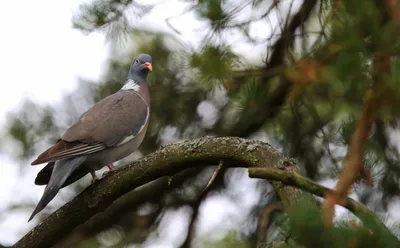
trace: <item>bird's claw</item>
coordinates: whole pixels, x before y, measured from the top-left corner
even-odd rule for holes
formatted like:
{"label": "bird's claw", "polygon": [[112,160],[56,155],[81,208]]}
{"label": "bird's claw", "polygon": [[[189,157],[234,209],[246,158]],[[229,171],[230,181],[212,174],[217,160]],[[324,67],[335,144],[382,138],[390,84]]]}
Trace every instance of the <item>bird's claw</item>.
{"label": "bird's claw", "polygon": [[91,181],[93,185],[98,179],[99,181],[99,179],[94,171],[90,171],[90,173],[92,177],[92,181]]}
{"label": "bird's claw", "polygon": [[105,171],[102,175],[102,177],[104,177],[108,175],[111,171],[112,170],[108,171]]}
{"label": "bird's claw", "polygon": [[93,184],[100,179],[96,178],[93,178],[91,182],[93,183],[91,184]]}
{"label": "bird's claw", "polygon": [[102,176],[103,177],[107,176],[108,174],[109,173],[116,170],[116,168],[117,167],[113,166],[113,164],[110,164],[106,166],[109,168],[109,171],[105,171]]}

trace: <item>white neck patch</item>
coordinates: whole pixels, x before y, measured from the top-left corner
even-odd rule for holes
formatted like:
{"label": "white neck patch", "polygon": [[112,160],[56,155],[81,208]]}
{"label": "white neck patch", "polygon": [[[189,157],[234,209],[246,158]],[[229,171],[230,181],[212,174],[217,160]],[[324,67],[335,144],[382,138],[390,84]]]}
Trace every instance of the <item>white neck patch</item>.
{"label": "white neck patch", "polygon": [[124,85],[121,89],[122,90],[133,90],[137,92],[139,91],[140,87],[140,85],[138,83],[131,79],[128,79]]}

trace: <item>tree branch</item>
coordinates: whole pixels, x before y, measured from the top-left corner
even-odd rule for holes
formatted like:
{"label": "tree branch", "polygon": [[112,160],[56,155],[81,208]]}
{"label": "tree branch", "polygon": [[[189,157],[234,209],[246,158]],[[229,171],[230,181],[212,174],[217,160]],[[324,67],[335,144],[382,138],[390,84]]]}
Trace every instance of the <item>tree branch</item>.
{"label": "tree branch", "polygon": [[333,215],[333,206],[341,201],[348,193],[352,185],[356,180],[360,174],[364,176],[362,177],[371,185],[373,180],[365,170],[363,165],[364,151],[364,143],[367,138],[375,118],[378,105],[375,98],[372,98],[372,91],[367,91],[367,98],[365,102],[356,128],[350,142],[347,155],[344,161],[343,170],[336,185],[336,191],[332,192],[326,192],[328,193],[325,198],[324,206],[325,220],[328,225],[332,225]]}
{"label": "tree branch", "polygon": [[[274,118],[279,112],[282,106],[284,105],[286,97],[290,90],[292,83],[288,80],[283,79],[273,92],[269,94],[267,84],[271,79],[277,76],[277,72],[282,71],[285,63],[285,52],[293,45],[296,30],[307,21],[312,11],[318,2],[317,0],[309,0],[304,2],[298,12],[294,15],[289,24],[282,32],[281,37],[276,41],[272,47],[272,52],[266,65],[263,69],[264,71],[261,78],[260,83],[256,85],[257,89],[255,91],[260,92],[258,99],[254,100],[258,103],[258,108],[243,112],[238,122],[228,126],[223,115],[219,118],[212,131],[221,135],[222,136],[235,136],[246,137],[260,129],[264,125],[266,121]],[[251,118],[252,122],[247,121]]]}
{"label": "tree branch", "polygon": [[[347,195],[353,184],[357,179],[359,175],[371,186],[373,184],[371,176],[365,169],[363,164],[364,152],[364,144],[375,120],[380,107],[385,100],[384,98],[389,96],[388,92],[388,88],[385,82],[391,73],[391,54],[377,50],[372,57],[372,87],[365,93],[365,97],[360,115],[357,124],[356,128],[351,138],[346,157],[343,164],[343,170],[336,185],[336,191],[325,196],[325,200],[323,208],[327,226],[332,225],[333,219],[333,206],[341,201],[341,199]],[[399,4],[394,1],[389,0],[385,0],[386,9],[394,20],[399,20],[400,14]],[[386,16],[381,24],[386,25],[390,19]]]}
{"label": "tree branch", "polygon": [[[312,181],[297,174],[299,170],[296,166],[268,144],[260,141],[231,137],[215,138],[207,137],[198,139],[168,145],[160,150],[150,154],[137,161],[120,168],[86,189],[72,200],[56,211],[17,242],[13,247],[50,247],[67,235],[75,228],[97,213],[105,210],[112,202],[133,189],[159,177],[175,174],[180,171],[193,167],[205,166],[223,161],[225,167],[250,167],[250,176],[282,181],[270,181],[271,184],[281,200],[284,210],[295,208],[300,199],[307,199],[311,202],[317,202],[310,194],[288,185],[294,185],[318,195],[323,195],[331,189],[316,185]],[[368,208],[350,199],[343,205],[360,216],[364,213],[370,214]],[[263,169],[260,167],[268,167],[270,170]],[[259,167],[258,169],[251,167]]]}
{"label": "tree branch", "polygon": [[[278,181],[286,185],[294,186],[295,187],[318,196],[323,197],[328,194],[335,194],[337,193],[333,190],[318,184],[307,178],[302,176],[295,172],[289,172],[281,170],[266,168],[249,168],[249,176],[253,178],[262,178],[270,180]],[[367,222],[373,221],[375,225],[380,227],[384,230],[387,230],[387,235],[397,239],[385,225],[381,222],[379,218],[364,205],[348,197],[344,197],[342,201],[338,204],[347,209],[362,220],[369,221]]]}
{"label": "tree branch", "polygon": [[94,236],[114,224],[118,223],[128,211],[135,211],[139,205],[148,202],[152,202],[161,204],[164,195],[170,191],[182,185],[187,179],[197,175],[202,171],[202,168],[192,168],[178,173],[171,178],[166,176],[148,183],[124,195],[115,201],[103,212],[98,213],[83,224],[73,230],[74,231],[63,240],[57,244],[57,247],[75,247],[79,242],[88,237]]}
{"label": "tree branch", "polygon": [[213,174],[209,181],[203,190],[197,198],[197,200],[192,204],[192,211],[193,211],[191,220],[189,224],[188,231],[187,235],[185,240],[181,246],[181,248],[190,248],[190,246],[195,234],[195,225],[197,221],[199,213],[199,209],[202,203],[205,199],[208,193],[212,187],[211,187],[217,176],[219,176],[220,180],[223,180],[223,175],[226,173],[220,173],[220,172],[222,168],[223,164],[221,161],[220,163]]}
{"label": "tree branch", "polygon": [[[207,137],[178,143],[169,145],[135,162],[122,167],[96,183],[90,186],[72,200],[56,211],[17,242],[13,247],[50,247],[67,235],[75,228],[83,223],[97,213],[103,211],[117,199],[137,187],[160,177],[168,175],[173,175],[178,172],[196,166],[206,166],[219,163],[221,161],[228,167],[259,167],[266,166],[272,168],[283,168],[290,171],[298,171],[297,167],[284,165],[286,159],[277,151],[267,144],[259,141],[230,137],[216,138]],[[283,187],[277,188],[278,183],[272,183],[280,198],[285,209],[295,206],[300,198],[307,197],[311,201],[315,201],[310,194],[291,187]]]}
{"label": "tree branch", "polygon": [[372,75],[373,83],[372,88],[365,93],[365,98],[356,128],[351,138],[346,157],[344,161],[343,170],[336,185],[336,191],[331,194],[326,195],[324,205],[325,222],[328,226],[332,225],[333,217],[333,206],[342,200],[341,199],[347,195],[350,190],[352,185],[360,175],[370,187],[373,185],[372,179],[369,173],[365,170],[363,162],[364,154],[364,144],[369,134],[377,115],[378,111],[381,106],[385,96],[387,97],[388,88],[385,83],[386,78],[390,73],[390,57],[388,54],[376,52],[373,57],[372,64]]}
{"label": "tree branch", "polygon": [[268,204],[260,210],[259,218],[257,228],[257,236],[256,247],[260,247],[264,244],[267,243],[267,232],[270,225],[270,217],[273,212],[282,210],[282,206],[280,202],[279,201],[275,201],[273,202]]}
{"label": "tree branch", "polygon": [[400,18],[400,3],[398,1],[394,0],[384,0],[387,10],[390,14],[394,21],[395,20],[399,20]]}

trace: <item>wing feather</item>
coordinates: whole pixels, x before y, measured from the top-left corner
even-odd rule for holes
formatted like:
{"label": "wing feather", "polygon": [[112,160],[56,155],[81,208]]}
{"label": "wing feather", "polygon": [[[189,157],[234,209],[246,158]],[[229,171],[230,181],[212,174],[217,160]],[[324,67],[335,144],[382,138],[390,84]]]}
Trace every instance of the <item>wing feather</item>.
{"label": "wing feather", "polygon": [[93,145],[80,142],[67,142],[63,140],[59,140],[56,144],[38,156],[36,160],[31,163],[31,165],[35,165],[43,163],[52,162],[58,160],[65,159],[73,157],[82,155],[86,155],[92,153],[103,150],[106,146],[101,143],[93,144]]}
{"label": "wing feather", "polygon": [[39,155],[37,159],[31,163],[33,165],[89,154],[100,151],[109,147],[118,146],[128,137],[135,137],[143,128],[149,118],[149,107],[146,101],[137,93],[133,91],[120,91],[101,100],[81,116],[77,122],[68,129],[57,143]]}
{"label": "wing feather", "polygon": [[[34,181],[35,185],[44,185],[48,184],[49,181],[52,174],[53,169],[55,162],[50,162],[38,173]],[[62,188],[67,186],[73,183],[89,173],[89,169],[84,166],[80,166],[82,167],[77,168],[68,178],[64,184],[63,183]]]}

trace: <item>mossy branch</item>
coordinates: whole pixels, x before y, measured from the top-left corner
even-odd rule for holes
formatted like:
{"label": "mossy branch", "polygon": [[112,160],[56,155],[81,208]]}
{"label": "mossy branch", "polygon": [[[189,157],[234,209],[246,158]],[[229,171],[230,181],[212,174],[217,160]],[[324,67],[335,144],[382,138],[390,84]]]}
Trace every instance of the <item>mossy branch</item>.
{"label": "mossy branch", "polygon": [[[137,187],[163,176],[173,175],[180,171],[197,166],[206,166],[218,164],[221,160],[228,167],[256,167],[267,166],[271,168],[278,168],[286,159],[277,151],[267,144],[259,141],[230,137],[219,138],[205,137],[203,138],[172,144],[165,147],[119,169],[87,188],[72,200],[53,213],[19,240],[13,247],[50,247],[59,241],[97,213],[104,211],[116,200]],[[296,199],[305,194],[299,190],[287,186],[285,190],[279,189],[277,191],[285,208],[296,204]],[[298,168],[291,167],[287,169],[294,170]]]}
{"label": "mossy branch", "polygon": [[[322,186],[307,178],[302,176],[295,172],[289,172],[281,170],[276,169],[264,168],[249,168],[249,177],[256,178],[265,178],[263,179],[278,181],[284,185],[293,186],[300,189],[318,196],[323,197],[327,194],[334,194],[335,191],[326,187]],[[344,197],[342,201],[338,204],[347,209],[362,220],[366,220],[370,221],[372,219],[375,224],[380,227],[387,230],[390,234],[390,230],[381,222],[379,218],[364,205],[348,197]]]}
{"label": "mossy branch", "polygon": [[[96,183],[90,186],[72,200],[56,211],[18,241],[13,247],[50,247],[56,244],[80,225],[84,223],[96,214],[103,211],[117,199],[136,188],[160,177],[171,175],[192,167],[214,165],[222,161],[226,167],[267,167],[273,169],[278,169],[289,172],[297,172],[298,168],[294,164],[289,162],[277,151],[269,145],[260,141],[231,137],[216,138],[205,137],[203,138],[172,144],[165,147],[117,170]],[[299,200],[306,198],[311,202],[316,202],[312,195],[293,187],[282,187],[282,183],[272,181],[271,183],[278,195],[285,210],[296,206]]]}

